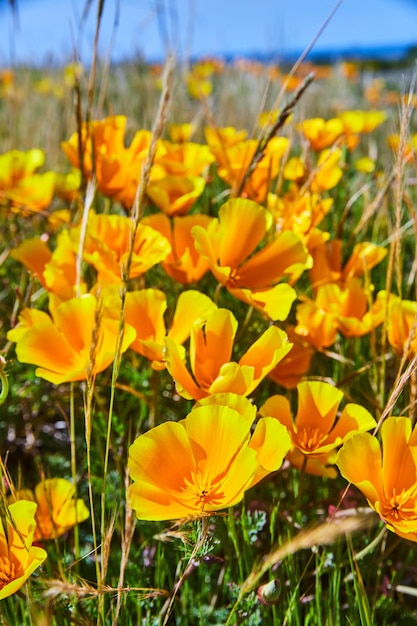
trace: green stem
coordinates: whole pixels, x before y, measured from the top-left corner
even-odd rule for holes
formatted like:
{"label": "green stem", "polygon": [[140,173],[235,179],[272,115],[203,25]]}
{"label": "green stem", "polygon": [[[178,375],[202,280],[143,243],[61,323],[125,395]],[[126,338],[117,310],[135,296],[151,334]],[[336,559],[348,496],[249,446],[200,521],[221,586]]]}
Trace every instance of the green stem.
{"label": "green stem", "polygon": [[[74,383],[71,382],[70,387],[70,439],[71,461],[71,471],[72,481],[75,488],[77,484],[77,474],[76,451],[75,417]],[[78,524],[76,524],[74,528],[74,551],[75,563],[77,564],[80,556],[79,537],[79,533]]]}
{"label": "green stem", "polygon": [[4,403],[8,395],[9,388],[9,384],[8,379],[5,372],[6,362],[5,358],[0,355],[0,378],[1,384],[0,401],[0,405]]}

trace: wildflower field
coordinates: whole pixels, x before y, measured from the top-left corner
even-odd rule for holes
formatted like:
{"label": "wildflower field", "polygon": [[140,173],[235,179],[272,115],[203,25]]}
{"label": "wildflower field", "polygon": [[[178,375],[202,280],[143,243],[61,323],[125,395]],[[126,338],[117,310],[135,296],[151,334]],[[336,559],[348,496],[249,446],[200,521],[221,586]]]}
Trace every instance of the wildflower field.
{"label": "wildflower field", "polygon": [[417,625],[417,432],[414,428],[417,396],[417,222],[415,100],[412,70],[382,73],[350,63],[317,67],[304,60],[291,68],[242,60],[227,64],[214,58],[186,64],[169,59],[163,67],[140,61],[110,66],[93,52],[91,65],[39,68],[21,67],[0,69],[0,376],[1,512],[0,535],[0,622],[5,625],[289,625]]}

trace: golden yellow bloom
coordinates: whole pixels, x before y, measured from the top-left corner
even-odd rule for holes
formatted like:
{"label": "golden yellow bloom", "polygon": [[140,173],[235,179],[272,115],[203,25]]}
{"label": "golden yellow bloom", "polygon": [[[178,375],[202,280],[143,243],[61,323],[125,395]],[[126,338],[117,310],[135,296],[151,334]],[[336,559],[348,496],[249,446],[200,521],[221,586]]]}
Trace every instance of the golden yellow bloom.
{"label": "golden yellow bloom", "polygon": [[206,98],[212,92],[213,86],[211,81],[200,77],[195,75],[191,71],[186,78],[188,93],[192,98],[200,100]]}
{"label": "golden yellow bloom", "polygon": [[278,470],[290,446],[290,440],[286,428],[271,418],[260,418],[251,438],[251,428],[256,416],[256,407],[243,397],[228,393],[212,396],[197,404],[184,420],[177,422],[165,422],[137,438],[130,448],[128,466],[133,483],[128,489],[128,501],[140,520],[163,520],[205,515],[235,505],[243,499],[244,492],[270,472]]}
{"label": "golden yellow bloom", "polygon": [[46,172],[42,174],[35,173],[45,162],[45,153],[39,149],[33,149],[26,152],[15,150],[0,155],[0,204],[9,207],[25,209],[37,212],[42,211],[49,207],[53,198],[56,176],[54,172]]}
{"label": "golden yellow bloom", "polygon": [[338,118],[333,118],[325,121],[323,118],[312,118],[311,119],[307,119],[300,123],[298,128],[304,136],[309,142],[312,149],[319,152],[333,145],[337,139],[341,136],[344,131],[344,126],[342,120]]}
{"label": "golden yellow bloom", "polygon": [[346,337],[360,337],[370,332],[385,320],[385,307],[383,298],[379,293],[370,308],[369,303],[370,294],[367,289],[362,286],[360,279],[356,278],[351,278],[342,289],[336,284],[326,284],[318,287],[314,301],[304,302],[298,305],[296,315],[298,324],[294,331],[318,349],[329,346],[335,341],[338,330]]}
{"label": "golden yellow bloom", "polygon": [[335,476],[336,472],[331,468],[325,466],[335,464],[337,450],[346,440],[356,433],[366,431],[376,426],[375,420],[367,410],[358,404],[347,403],[339,415],[339,406],[343,398],[343,392],[328,383],[315,381],[305,381],[298,384],[298,409],[295,417],[291,414],[290,404],[287,398],[280,395],[276,395],[269,398],[259,411],[262,416],[270,416],[276,419],[288,429],[292,442],[292,449],[288,456],[291,463],[297,467],[303,467],[306,472]]}
{"label": "golden yellow bloom", "polygon": [[336,462],[342,475],[362,491],[371,507],[377,512],[389,530],[400,536],[415,542],[417,541],[417,431],[408,417],[389,417],[383,422],[380,433],[381,444],[376,437],[368,433],[357,434],[347,441],[339,452]]}
{"label": "golden yellow bloom", "polygon": [[196,251],[192,230],[194,226],[200,226],[208,232],[211,232],[215,226],[215,219],[203,214],[196,214],[174,217],[171,221],[165,214],[155,214],[143,219],[142,224],[150,226],[157,231],[161,233],[169,242],[171,246],[171,252],[161,264],[163,268],[168,275],[179,283],[187,285],[199,281],[209,270],[209,263]]}
{"label": "golden yellow bloom", "polygon": [[385,257],[387,253],[386,249],[370,242],[362,242],[355,245],[351,255],[343,267],[342,264],[343,242],[339,239],[334,239],[329,241],[323,241],[310,250],[313,260],[313,266],[309,273],[313,288],[331,282],[335,282],[342,286],[353,277],[360,277],[368,274],[370,270],[382,261]]}
{"label": "golden yellow bloom", "polygon": [[294,389],[309,369],[314,350],[307,342],[302,341],[300,337],[294,331],[294,327],[290,325],[286,330],[289,340],[293,344],[291,349],[277,365],[271,371],[268,376],[273,381],[287,389]]}
{"label": "golden yellow bloom", "polygon": [[69,202],[71,202],[77,198],[80,194],[81,178],[81,173],[79,169],[73,168],[66,174],[57,174],[56,179],[56,183],[55,192],[58,197]]}
{"label": "golden yellow bloom", "polygon": [[[79,132],[74,133],[69,140],[61,143],[61,148],[74,166],[82,170],[85,176],[89,178],[95,173],[98,188],[101,193],[120,202],[128,209],[132,207],[140,177],[143,162],[148,152],[151,140],[151,132],[144,130],[139,130],[135,135],[129,147],[125,148],[124,139],[127,120],[125,116],[118,115],[94,121],[88,125],[84,124],[81,130],[82,154],[82,168],[79,161]],[[164,151],[159,141],[157,148],[157,156]],[[153,175],[158,176],[157,168],[153,168]]]}
{"label": "golden yellow bloom", "polygon": [[[417,301],[404,300],[393,294],[389,294],[387,317],[387,334],[389,343],[397,355],[402,356],[406,350],[408,358],[417,353]],[[385,307],[388,295],[384,290],[381,294]]]}
{"label": "golden yellow bloom", "polygon": [[238,130],[232,126],[220,128],[214,128],[207,126],[204,131],[207,142],[213,154],[216,154],[215,149],[221,154],[226,148],[237,144],[243,141],[247,138],[247,130]]}
{"label": "golden yellow bloom", "polygon": [[[22,263],[40,282],[45,289],[54,294],[62,301],[76,296],[76,256],[67,230],[63,230],[58,236],[56,249],[52,253],[46,243],[40,238],[27,239],[11,252],[11,256]],[[85,293],[87,289],[85,282],[80,280],[80,292]]]}
{"label": "golden yellow bloom", "polygon": [[166,175],[177,176],[200,177],[208,167],[215,159],[208,146],[201,144],[190,142],[173,143],[168,141],[161,142],[162,149],[160,155],[157,155],[155,162]]}
{"label": "golden yellow bloom", "polygon": [[27,489],[19,490],[9,499],[13,502],[25,500],[31,501],[37,504],[35,515],[36,529],[34,535],[34,541],[41,541],[55,538],[63,535],[77,524],[89,518],[89,510],[81,499],[74,500],[75,488],[73,484],[66,480],[61,478],[53,478],[51,479],[45,479],[36,485],[34,492]]}
{"label": "golden yellow bloom", "polygon": [[[98,282],[107,283],[120,283],[128,260],[132,225],[131,219],[120,215],[98,214],[90,212],[84,251],[84,260],[95,268],[98,274]],[[167,239],[149,226],[139,224],[136,233],[131,261],[129,278],[134,278],[144,273],[149,269],[166,258],[171,251],[171,247]],[[74,247],[78,246],[80,227],[71,229],[70,234]]]}
{"label": "golden yellow bloom", "polygon": [[197,320],[191,327],[190,340],[190,362],[192,374],[188,371],[184,358],[184,352],[180,345],[169,336],[166,340],[166,352],[165,357],[167,368],[174,379],[178,393],[184,397],[197,400],[214,393],[223,392],[231,392],[246,396],[253,392],[260,382],[290,350],[293,345],[289,343],[286,333],[274,326],[270,326],[255,342],[237,362],[231,360],[233,344],[237,329],[237,321],[228,309],[215,309]]}
{"label": "golden yellow bloom", "polygon": [[[216,279],[238,298],[265,312],[272,320],[285,319],[295,298],[295,291],[287,284],[276,285],[285,275],[289,276],[302,271],[309,266],[310,258],[301,240],[292,231],[272,232],[273,220],[271,213],[253,201],[239,198],[230,200],[220,208],[219,218],[210,232],[199,226],[195,226],[192,231],[195,241],[196,249],[207,262]],[[266,238],[268,231],[271,235],[269,242],[260,250],[256,251],[258,247]]]}
{"label": "golden yellow bloom", "polygon": [[283,175],[286,180],[297,181],[303,179],[306,173],[306,166],[303,159],[300,157],[294,157],[289,158],[285,165],[283,171]]}
{"label": "golden yellow bloom", "polygon": [[[289,140],[285,137],[274,137],[270,141],[264,151],[262,157],[251,174],[242,191],[243,195],[259,202],[263,202],[271,188],[272,182],[278,174],[282,158],[289,146]],[[252,160],[258,145],[258,140],[248,140],[229,146],[222,144],[213,144],[211,148],[218,164],[218,175],[230,185],[234,190],[238,189]]]}
{"label": "golden yellow bloom", "polygon": [[310,234],[321,222],[325,216],[330,210],[333,204],[333,198],[323,198],[317,193],[306,192],[302,194],[298,193],[298,188],[290,192],[285,194],[281,197],[275,194],[268,194],[267,208],[271,211],[278,231],[287,230],[292,230],[300,237],[307,246],[309,246]]}
{"label": "golden yellow bloom", "polygon": [[339,164],[341,159],[342,153],[341,149],[337,148],[326,150],[324,150],[320,153],[315,171],[310,184],[311,191],[317,193],[331,189],[337,185],[341,178],[343,173]]}
{"label": "golden yellow bloom", "polygon": [[151,182],[147,187],[146,192],[151,201],[162,211],[169,216],[185,215],[191,208],[204,191],[205,185],[205,179],[197,176],[179,176],[169,175],[157,181]]}
{"label": "golden yellow bloom", "polygon": [[[42,311],[31,309],[24,309],[20,315],[18,325],[7,333],[8,340],[16,342],[16,354],[19,361],[37,365],[36,374],[54,384],[65,382],[86,380],[89,371],[93,376],[108,367],[114,358],[119,330],[119,321],[100,314],[98,301],[92,294],[86,294],[80,297],[67,300],[52,308],[51,316]],[[135,337],[135,330],[126,324],[123,341],[122,352],[126,350]]]}
{"label": "golden yellow bloom", "polygon": [[343,111],[337,116],[342,120],[344,127],[344,131],[346,135],[363,133],[364,134],[368,134],[383,123],[388,117],[386,111],[378,110],[352,110],[348,111]]}
{"label": "golden yellow bloom", "polygon": [[9,505],[6,510],[6,529],[0,519],[0,601],[18,591],[28,578],[43,562],[47,558],[47,553],[43,548],[32,545],[36,523],[34,517],[36,506],[35,502],[21,501]]}
{"label": "golden yellow bloom", "polygon": [[376,165],[374,160],[369,157],[364,157],[357,159],[354,163],[355,169],[359,172],[363,173],[364,174],[370,174],[374,172],[376,168]]}
{"label": "golden yellow bloom", "polygon": [[191,123],[185,123],[181,124],[170,124],[168,129],[169,131],[170,140],[175,143],[180,143],[184,142],[189,141],[195,129],[195,125]]}
{"label": "golden yellow bloom", "polygon": [[151,361],[153,369],[163,369],[165,365],[164,351],[165,347],[165,336],[169,337],[179,345],[183,344],[189,337],[192,325],[198,318],[217,308],[215,304],[205,294],[192,290],[185,291],[179,295],[171,326],[167,331],[164,316],[167,306],[166,294],[156,289],[144,289],[127,293],[125,304],[125,322],[136,330],[136,338],[132,343],[130,348],[141,354]]}

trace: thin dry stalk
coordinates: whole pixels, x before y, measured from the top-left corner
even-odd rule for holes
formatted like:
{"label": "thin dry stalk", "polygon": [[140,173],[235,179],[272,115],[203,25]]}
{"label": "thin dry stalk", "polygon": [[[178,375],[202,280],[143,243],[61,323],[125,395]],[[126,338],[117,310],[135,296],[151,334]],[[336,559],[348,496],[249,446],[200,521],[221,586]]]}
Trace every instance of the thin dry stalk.
{"label": "thin dry stalk", "polygon": [[[43,594],[46,599],[62,598],[62,596],[67,596],[79,599],[91,597],[99,597],[108,594],[115,595],[120,590],[109,586],[103,586],[99,588],[94,587],[85,582],[78,584],[53,579],[46,582],[48,588]],[[142,599],[165,596],[167,595],[167,591],[162,589],[141,587],[126,587],[121,590],[125,593],[132,592],[139,593]]]}
{"label": "thin dry stalk", "polygon": [[75,291],[77,296],[79,298],[81,290],[80,290],[82,274],[82,265],[85,243],[87,232],[89,214],[91,209],[95,194],[95,190],[96,186],[94,177],[87,182],[87,185],[81,225],[76,261],[76,272]]}
{"label": "thin dry stalk", "polygon": [[[404,194],[404,201],[411,216],[410,221],[406,224],[413,227],[414,235],[414,240],[417,241],[417,212],[414,207],[413,203],[407,194]],[[409,274],[407,278],[407,297],[412,288],[416,286],[417,262],[417,246],[415,246],[414,256],[411,268]],[[416,297],[416,292],[413,295],[414,300]]]}
{"label": "thin dry stalk", "polygon": [[[119,590],[117,596],[116,612],[113,621],[113,626],[117,626],[121,609],[122,595],[124,584],[125,569],[128,563],[130,550],[136,525],[136,518],[132,508],[126,503],[125,517],[124,532],[122,532],[121,543],[121,553],[118,588]],[[125,490],[126,494],[130,482],[128,471],[126,467],[125,478]]]}
{"label": "thin dry stalk", "polygon": [[[122,268],[121,305],[119,324],[119,329],[112,372],[112,378],[107,426],[102,488],[101,495],[101,535],[105,536],[106,498],[106,488],[111,442],[111,435],[112,421],[115,397],[115,389],[120,367],[124,332],[124,308],[136,234],[142,217],[145,194],[156,152],[157,143],[161,136],[166,122],[167,110],[171,88],[173,72],[173,58],[169,57],[164,74],[163,88],[152,134],[152,138],[146,160],[142,167],[140,181],[136,191],[135,199],[132,211],[131,229],[127,262],[126,266]],[[103,568],[101,574],[101,584],[105,581]]]}
{"label": "thin dry stalk", "polygon": [[358,234],[362,231],[367,223],[371,220],[379,209],[391,186],[395,176],[395,171],[392,171],[387,177],[383,185],[377,194],[372,202],[368,204],[363,213],[358,223],[351,233],[351,240],[355,241]]}
{"label": "thin dry stalk", "polygon": [[404,155],[409,129],[410,122],[413,109],[412,99],[415,81],[415,76],[410,86],[407,100],[403,101],[400,120],[400,134],[398,151],[396,155],[396,159],[394,171],[395,175],[395,220],[393,244],[392,243],[394,262],[394,268],[397,286],[398,294],[402,295],[402,279],[401,234],[401,227],[403,200],[404,164]]}
{"label": "thin dry stalk", "polygon": [[278,108],[278,107],[287,88],[288,83],[302,64],[317,42],[341,5],[344,0],[338,0],[321,26],[311,41],[297,60],[290,70],[280,92],[277,97],[276,101],[273,107],[274,109]]}
{"label": "thin dry stalk", "polygon": [[239,197],[254,170],[263,157],[266,149],[271,140],[285,124],[287,120],[293,112],[297,104],[308,87],[314,79],[314,74],[310,73],[305,78],[300,86],[295,92],[287,104],[279,113],[276,123],[269,128],[266,128],[264,132],[260,138],[254,154],[236,189],[233,189],[231,195],[235,197]]}
{"label": "thin dry stalk", "polygon": [[111,63],[111,56],[114,45],[115,38],[117,30],[119,24],[120,14],[120,0],[117,0],[115,8],[115,13],[112,27],[112,31],[107,52],[106,58],[103,69],[103,75],[101,83],[97,106],[97,116],[100,118],[103,112],[104,102],[106,96],[109,79]]}
{"label": "thin dry stalk", "polygon": [[[396,277],[398,295],[402,295],[402,276],[400,247],[402,231],[401,222],[402,214],[404,154],[407,138],[412,110],[412,92],[414,88],[415,76],[410,87],[409,96],[406,102],[403,103],[400,121],[400,136],[398,149],[394,168],[395,194],[395,222],[393,232],[390,239],[391,243],[389,250],[387,271],[386,278],[386,289],[387,295],[385,309],[385,320],[388,320],[389,303],[393,280],[394,272]],[[380,380],[380,388],[379,393],[382,406],[385,398],[385,366],[383,362]],[[381,353],[385,353],[387,341],[387,323],[385,322],[382,327],[381,346]],[[381,416],[376,430],[378,430],[383,421]]]}
{"label": "thin dry stalk", "polygon": [[105,1],[106,0],[98,0],[96,23],[96,25],[93,46],[93,53],[90,73],[89,80],[87,96],[88,101],[87,112],[87,120],[91,119],[91,115],[93,103],[95,82],[96,77],[98,44],[101,22]]}
{"label": "thin dry stalk", "polygon": [[[404,388],[410,379],[417,366],[417,354],[415,354],[409,363],[405,371],[398,377],[384,410],[375,429],[373,434],[376,435],[385,419],[389,416]],[[417,323],[413,325],[414,330],[417,326]]]}

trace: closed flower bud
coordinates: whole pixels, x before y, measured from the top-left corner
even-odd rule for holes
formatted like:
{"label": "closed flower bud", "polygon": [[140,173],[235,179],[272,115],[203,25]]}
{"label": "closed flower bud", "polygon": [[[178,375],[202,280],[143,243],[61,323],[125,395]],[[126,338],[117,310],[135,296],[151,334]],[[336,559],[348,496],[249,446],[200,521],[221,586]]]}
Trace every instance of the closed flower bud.
{"label": "closed flower bud", "polygon": [[281,582],[277,579],[273,579],[267,583],[260,586],[257,590],[257,595],[258,599],[262,604],[267,605],[272,605],[276,603],[279,599],[281,592]]}

